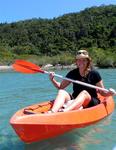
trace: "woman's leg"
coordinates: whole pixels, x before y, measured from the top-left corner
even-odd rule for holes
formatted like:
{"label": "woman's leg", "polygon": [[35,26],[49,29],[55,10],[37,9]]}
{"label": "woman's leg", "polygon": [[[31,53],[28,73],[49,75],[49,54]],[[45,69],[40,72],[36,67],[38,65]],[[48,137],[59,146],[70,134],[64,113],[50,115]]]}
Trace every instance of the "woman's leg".
{"label": "woman's leg", "polygon": [[68,111],[76,109],[79,109],[81,106],[86,107],[87,107],[87,106],[91,100],[91,98],[90,94],[86,91],[84,91],[86,90],[82,91],[70,105],[64,109],[64,111]]}
{"label": "woman's leg", "polygon": [[58,112],[61,107],[62,107],[64,103],[71,99],[69,94],[67,94],[69,93],[64,90],[62,89],[61,88],[58,92],[58,94],[54,102],[52,109],[53,112]]}

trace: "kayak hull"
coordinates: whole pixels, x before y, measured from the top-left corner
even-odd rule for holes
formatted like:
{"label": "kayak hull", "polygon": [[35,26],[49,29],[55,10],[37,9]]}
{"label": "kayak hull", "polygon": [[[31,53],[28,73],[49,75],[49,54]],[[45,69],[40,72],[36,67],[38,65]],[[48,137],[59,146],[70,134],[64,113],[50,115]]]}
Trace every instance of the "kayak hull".
{"label": "kayak hull", "polygon": [[11,117],[10,122],[10,123],[21,140],[27,143],[30,143],[46,139],[54,137],[69,131],[76,128],[81,128],[86,127],[90,125],[92,125],[99,121],[103,119],[112,113],[114,109],[114,101],[112,97],[109,97],[105,98],[101,97],[101,103],[98,105],[93,107],[80,110],[75,110],[67,112],[60,112],[48,114],[42,112],[44,112],[48,111],[52,106],[53,105],[53,101],[50,101],[37,104],[24,108],[18,111]]}

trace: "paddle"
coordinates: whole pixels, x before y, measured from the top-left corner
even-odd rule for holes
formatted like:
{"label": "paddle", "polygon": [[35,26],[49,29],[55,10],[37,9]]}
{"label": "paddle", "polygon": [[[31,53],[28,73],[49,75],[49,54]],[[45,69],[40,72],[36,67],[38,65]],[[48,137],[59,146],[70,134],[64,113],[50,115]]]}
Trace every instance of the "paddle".
{"label": "paddle", "polygon": [[[32,74],[41,72],[40,73],[50,74],[50,72],[42,70],[40,67],[35,64],[32,63],[24,60],[16,60],[14,64],[12,65],[15,71],[19,71],[17,72]],[[75,80],[68,78],[62,76],[57,74],[54,74],[54,76],[55,76],[62,79],[67,80],[71,82],[86,86],[92,88],[107,92],[110,90],[103,88],[96,86],[86,83],[76,80]],[[110,89],[111,92],[115,94],[113,95],[116,95],[116,91],[114,89]]]}

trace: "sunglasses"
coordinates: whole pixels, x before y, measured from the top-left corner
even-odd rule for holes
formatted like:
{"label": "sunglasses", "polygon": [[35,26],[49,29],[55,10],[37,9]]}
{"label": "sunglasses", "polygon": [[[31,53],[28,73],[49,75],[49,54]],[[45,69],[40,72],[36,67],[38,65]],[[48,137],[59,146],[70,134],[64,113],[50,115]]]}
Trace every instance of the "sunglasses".
{"label": "sunglasses", "polygon": [[84,54],[84,55],[88,55],[88,52],[83,51],[79,51],[78,53],[77,51],[77,55]]}

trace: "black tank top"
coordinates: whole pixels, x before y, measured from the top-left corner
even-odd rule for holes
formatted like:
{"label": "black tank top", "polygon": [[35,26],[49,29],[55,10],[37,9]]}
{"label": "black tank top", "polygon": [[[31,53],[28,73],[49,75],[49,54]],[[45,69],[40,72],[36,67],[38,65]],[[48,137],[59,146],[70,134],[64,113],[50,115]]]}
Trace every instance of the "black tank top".
{"label": "black tank top", "polygon": [[[96,83],[97,83],[102,80],[102,79],[99,73],[97,72],[99,71],[94,70],[94,69],[90,71],[86,77],[82,77],[79,72],[79,69],[77,68],[72,70],[66,75],[66,77],[74,80],[78,80],[92,85],[96,85]],[[97,94],[96,89],[91,88],[86,86],[74,83],[73,84],[73,91],[72,95],[75,99],[79,93],[84,90],[88,91],[88,93],[92,96],[90,97],[94,97],[97,98]]]}

